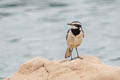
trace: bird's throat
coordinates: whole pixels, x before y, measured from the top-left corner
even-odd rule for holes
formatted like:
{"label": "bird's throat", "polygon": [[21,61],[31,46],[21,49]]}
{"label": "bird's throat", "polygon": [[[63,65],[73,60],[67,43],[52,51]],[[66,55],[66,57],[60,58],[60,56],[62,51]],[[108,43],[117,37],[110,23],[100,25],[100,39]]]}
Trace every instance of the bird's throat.
{"label": "bird's throat", "polygon": [[76,36],[80,34],[81,30],[78,29],[80,28],[76,29],[71,29],[71,33],[72,32],[74,36]]}

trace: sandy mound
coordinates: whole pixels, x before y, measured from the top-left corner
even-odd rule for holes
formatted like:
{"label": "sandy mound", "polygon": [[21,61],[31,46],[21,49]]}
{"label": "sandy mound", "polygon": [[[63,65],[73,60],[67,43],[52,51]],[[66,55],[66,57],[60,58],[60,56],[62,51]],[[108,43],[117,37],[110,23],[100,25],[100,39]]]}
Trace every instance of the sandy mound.
{"label": "sandy mound", "polygon": [[114,67],[107,65],[102,62],[97,58],[93,56],[81,56],[85,59],[82,60],[78,58],[71,61],[67,60],[55,61],[50,61],[46,59],[36,58],[33,59],[21,65],[18,72],[14,75],[9,78],[4,79],[7,80],[120,80],[120,67]]}

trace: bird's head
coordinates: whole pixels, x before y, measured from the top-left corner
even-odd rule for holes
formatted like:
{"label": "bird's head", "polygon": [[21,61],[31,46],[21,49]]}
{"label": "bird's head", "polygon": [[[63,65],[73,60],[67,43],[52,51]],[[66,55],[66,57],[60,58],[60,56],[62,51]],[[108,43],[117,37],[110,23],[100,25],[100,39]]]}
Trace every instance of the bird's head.
{"label": "bird's head", "polygon": [[82,26],[80,22],[78,21],[74,21],[71,23],[69,23],[67,24],[72,26],[72,29],[81,29]]}

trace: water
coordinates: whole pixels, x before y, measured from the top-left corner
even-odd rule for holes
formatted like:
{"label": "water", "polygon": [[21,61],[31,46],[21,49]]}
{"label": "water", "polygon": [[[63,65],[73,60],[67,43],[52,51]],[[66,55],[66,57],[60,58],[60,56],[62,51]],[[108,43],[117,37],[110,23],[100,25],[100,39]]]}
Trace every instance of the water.
{"label": "water", "polygon": [[[114,65],[120,65],[120,22],[120,0],[66,0],[14,0],[0,0],[0,79],[7,77],[14,74],[18,69],[20,65],[26,61],[38,56],[42,58],[47,58],[50,60],[56,60],[63,59],[65,54],[66,48],[67,48],[65,38],[67,30],[71,27],[65,25],[69,22],[76,20],[80,21],[82,23],[85,34],[85,38],[82,44],[78,49],[80,54],[83,55],[93,55],[98,57],[107,64]],[[75,52],[74,55],[75,57]]]}

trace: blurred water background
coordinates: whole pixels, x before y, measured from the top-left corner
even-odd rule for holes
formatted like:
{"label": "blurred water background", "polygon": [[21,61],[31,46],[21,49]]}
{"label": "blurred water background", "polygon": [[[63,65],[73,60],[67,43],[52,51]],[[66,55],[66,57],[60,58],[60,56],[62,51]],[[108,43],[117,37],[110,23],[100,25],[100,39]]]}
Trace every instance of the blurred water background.
{"label": "blurred water background", "polygon": [[[5,77],[7,77],[15,73],[18,69],[20,65],[21,64],[22,64],[26,61],[31,59],[35,57],[47,58],[50,60],[56,60],[63,59],[67,47],[65,39],[66,33],[70,26],[66,25],[69,22],[76,20],[80,21],[82,23],[85,34],[85,38],[82,44],[78,49],[79,50],[79,54],[84,55],[93,55],[98,57],[107,64],[116,65],[120,65],[120,0],[0,0],[0,80]],[[74,56],[76,56],[76,54],[74,51]]]}

